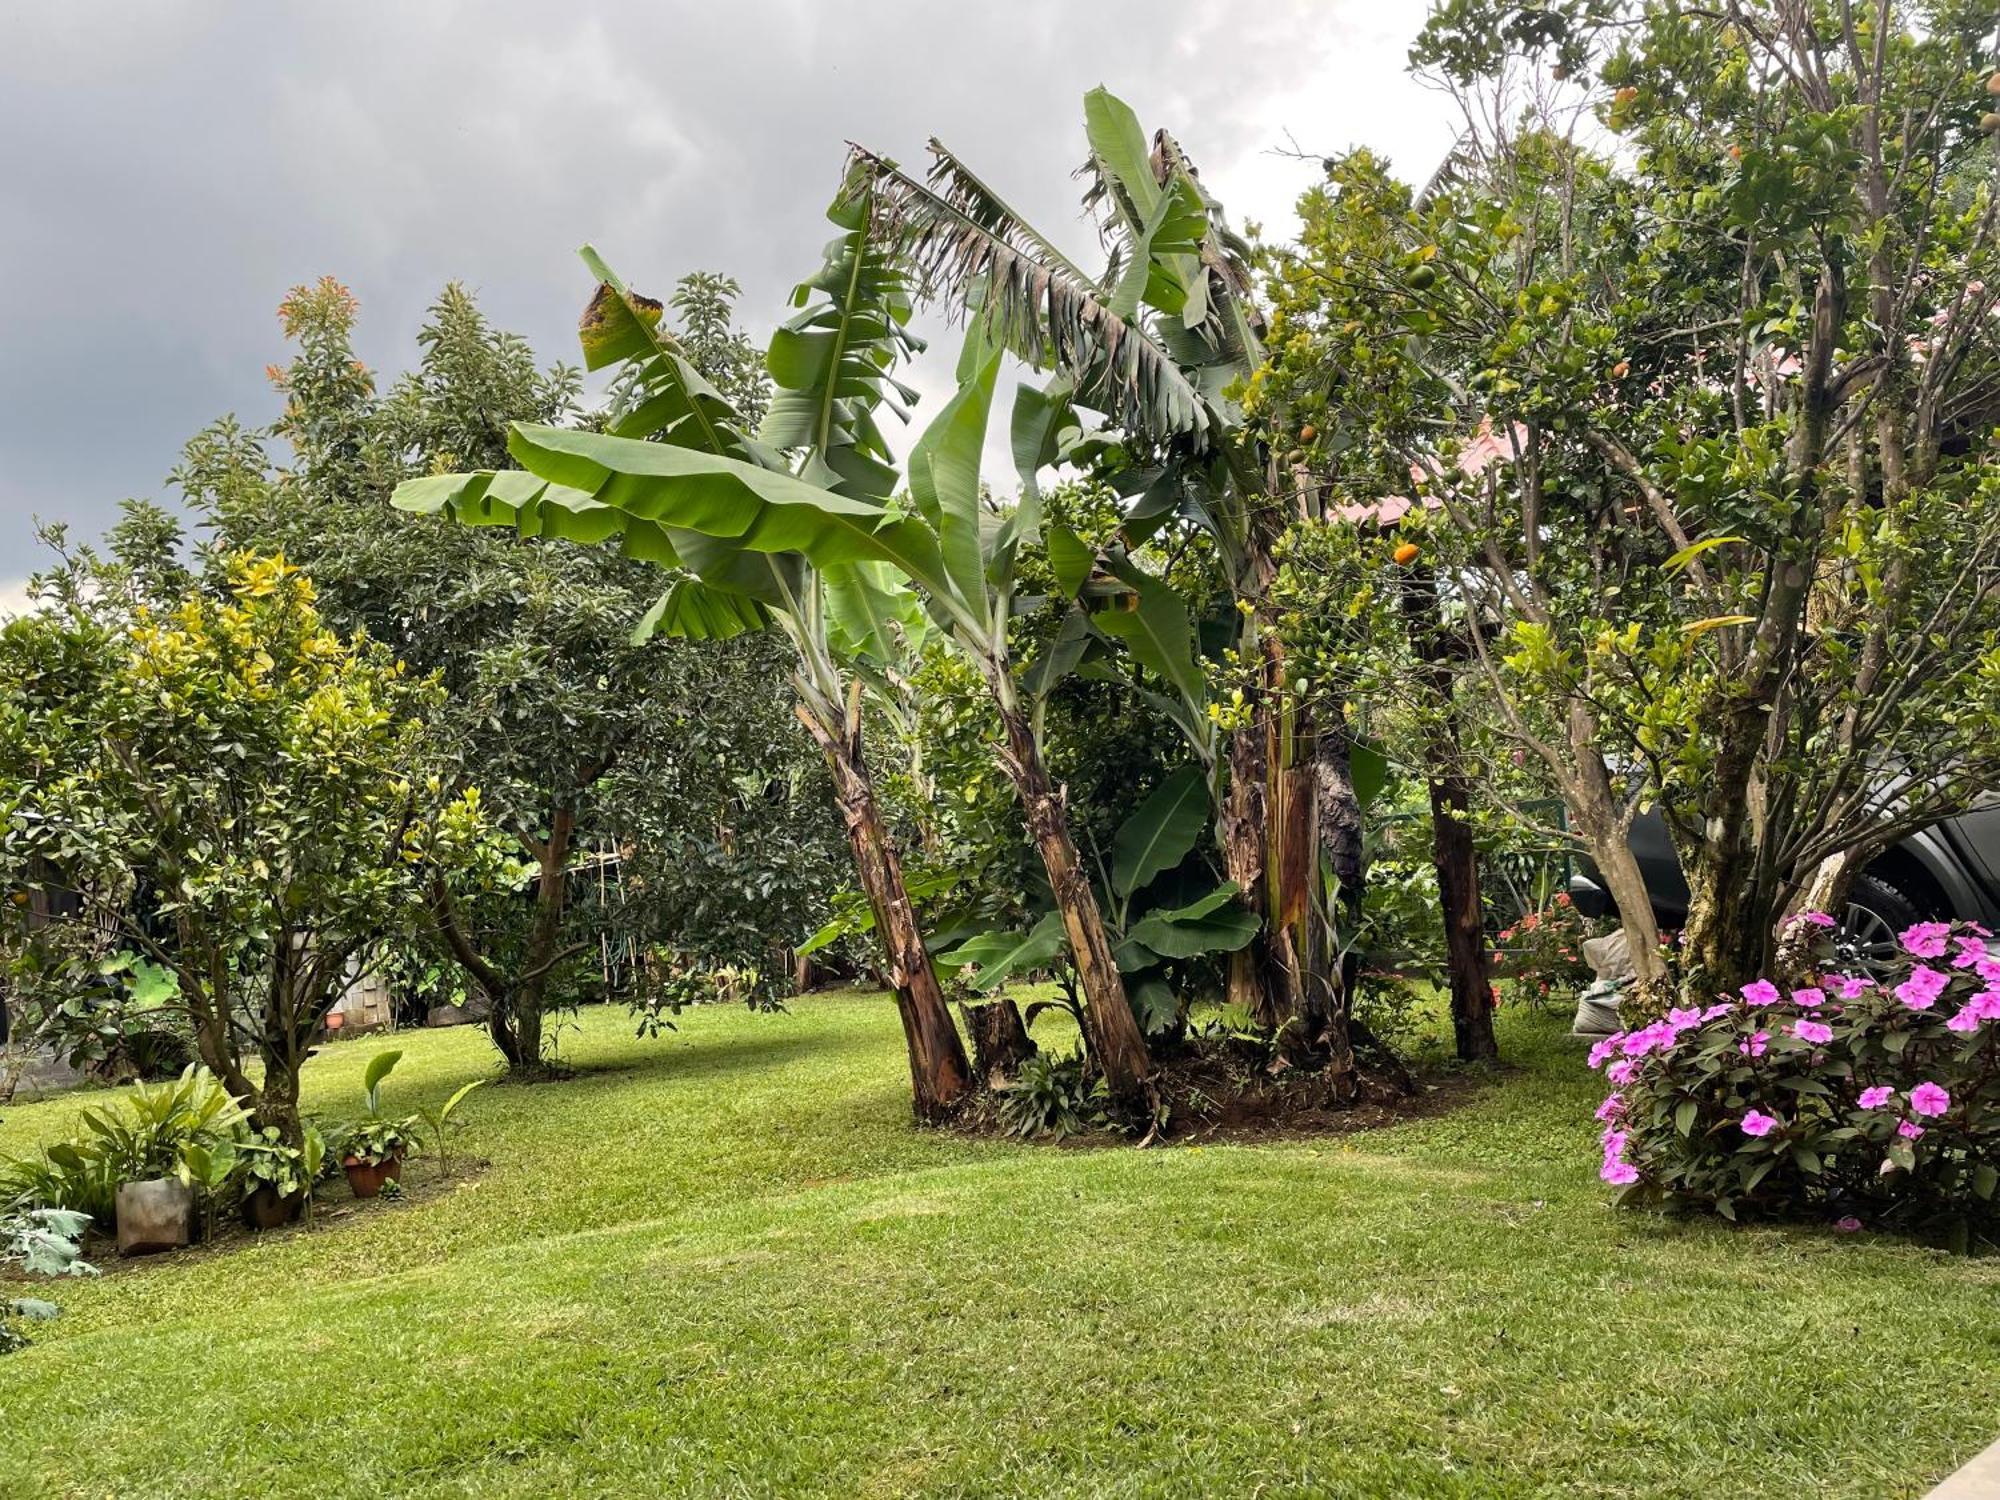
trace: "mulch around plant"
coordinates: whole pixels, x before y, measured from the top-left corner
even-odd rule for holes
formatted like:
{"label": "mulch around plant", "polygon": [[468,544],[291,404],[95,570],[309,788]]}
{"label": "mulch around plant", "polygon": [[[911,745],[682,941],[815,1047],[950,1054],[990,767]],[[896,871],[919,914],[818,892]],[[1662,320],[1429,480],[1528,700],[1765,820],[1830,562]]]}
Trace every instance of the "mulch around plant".
{"label": "mulch around plant", "polygon": [[[362,1216],[397,1211],[442,1197],[477,1178],[491,1163],[475,1156],[461,1160],[454,1154],[449,1176],[437,1175],[434,1162],[419,1159],[413,1179],[402,1183],[399,1196],[363,1200],[354,1198],[343,1176],[322,1183],[314,1201],[310,1222],[302,1221],[263,1231],[250,1229],[234,1211],[219,1214],[208,1238],[179,1249],[126,1258],[118,1254],[115,1235],[92,1232],[84,1244],[84,1257],[106,1277],[141,1272],[156,1266],[186,1264],[209,1256],[234,1252],[253,1242],[275,1242],[352,1222]],[[0,1266],[0,1281],[43,1279],[8,1274],[16,1268]]]}
{"label": "mulch around plant", "polygon": [[[1060,1138],[1028,1137],[1026,1144],[1096,1148],[1115,1145],[1249,1144],[1341,1136],[1448,1113],[1467,1104],[1506,1076],[1507,1068],[1410,1067],[1406,1081],[1362,1065],[1352,1100],[1338,1100],[1328,1076],[1314,1070],[1268,1066],[1227,1043],[1197,1043],[1163,1062],[1155,1085],[1166,1110],[1165,1124],[1149,1135],[1098,1128]],[[972,1135],[1023,1140],[1002,1122],[995,1093],[984,1094],[950,1128]]]}

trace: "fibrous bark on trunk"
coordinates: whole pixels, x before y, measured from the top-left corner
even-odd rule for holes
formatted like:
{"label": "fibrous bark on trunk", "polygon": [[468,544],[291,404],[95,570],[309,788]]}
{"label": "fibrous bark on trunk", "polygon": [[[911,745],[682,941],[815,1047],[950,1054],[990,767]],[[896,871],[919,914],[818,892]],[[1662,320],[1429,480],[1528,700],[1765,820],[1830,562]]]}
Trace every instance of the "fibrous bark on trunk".
{"label": "fibrous bark on trunk", "polygon": [[1039,1050],[1027,1031],[1020,1011],[1013,999],[1004,998],[965,1005],[964,1011],[972,1039],[976,1072],[989,1088],[1011,1082],[1017,1075],[1022,1064]]}
{"label": "fibrous bark on trunk", "polygon": [[825,755],[861,884],[875,918],[877,936],[903,1028],[911,1071],[914,1110],[921,1120],[936,1121],[949,1117],[963,1102],[972,1087],[971,1068],[938,981],[907,890],[900,859],[877,805],[862,746],[857,697],[839,726],[824,724],[801,702],[796,713]]}
{"label": "fibrous bark on trunk", "polygon": [[1016,790],[1032,838],[1041,857],[1066,932],[1081,991],[1088,1045],[1113,1094],[1129,1101],[1142,1095],[1154,1069],[1146,1040],[1128,1000],[1096,898],[1070,832],[1063,798],[1048,776],[1031,723],[1019,708],[1003,700],[999,705],[1005,740],[1002,764]]}

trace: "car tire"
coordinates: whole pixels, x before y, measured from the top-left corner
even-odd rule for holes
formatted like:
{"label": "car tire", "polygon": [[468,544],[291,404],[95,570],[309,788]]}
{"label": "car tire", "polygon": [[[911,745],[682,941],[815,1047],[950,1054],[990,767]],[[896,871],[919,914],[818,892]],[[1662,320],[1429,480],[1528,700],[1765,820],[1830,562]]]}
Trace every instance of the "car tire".
{"label": "car tire", "polygon": [[1856,878],[1835,941],[1843,959],[1877,975],[1895,969],[1903,958],[1897,935],[1922,919],[1919,909],[1901,890],[1877,874],[1864,874]]}

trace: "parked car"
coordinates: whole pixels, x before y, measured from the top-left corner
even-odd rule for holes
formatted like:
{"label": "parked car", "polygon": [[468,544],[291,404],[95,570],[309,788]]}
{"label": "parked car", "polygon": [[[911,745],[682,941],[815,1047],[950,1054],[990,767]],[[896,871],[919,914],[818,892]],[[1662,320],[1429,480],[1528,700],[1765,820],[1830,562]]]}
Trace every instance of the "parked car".
{"label": "parked car", "polygon": [[[1896,935],[1915,922],[1928,919],[1959,919],[2000,927],[2000,803],[1979,807],[1908,837],[1871,863],[1856,880],[1837,937],[1843,949],[1864,965],[1885,964],[1896,956]],[[1630,842],[1644,876],[1659,925],[1668,930],[1685,923],[1689,891],[1664,821],[1656,811],[1635,822]],[[1591,870],[1572,876],[1570,890],[1579,909],[1594,917],[1611,913],[1613,903]]]}

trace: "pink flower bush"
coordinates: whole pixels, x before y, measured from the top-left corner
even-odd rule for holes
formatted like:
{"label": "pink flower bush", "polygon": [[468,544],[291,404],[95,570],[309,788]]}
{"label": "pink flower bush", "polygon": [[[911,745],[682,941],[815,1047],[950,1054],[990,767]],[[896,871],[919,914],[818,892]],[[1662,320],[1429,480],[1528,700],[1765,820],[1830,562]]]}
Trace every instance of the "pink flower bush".
{"label": "pink flower bush", "polygon": [[2000,945],[1966,927],[1920,922],[1901,935],[1907,955],[1898,971],[1872,977],[1822,970],[1818,983],[1787,990],[1761,977],[1705,1007],[1680,1006],[1590,1048],[1591,1067],[1604,1071],[1611,1091],[1595,1109],[1604,1129],[1600,1179],[1622,1191],[1620,1201],[1712,1210],[1730,1219],[1785,1217],[1879,1231],[1974,1233],[2000,1237]]}

